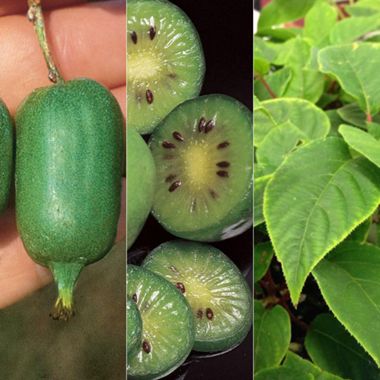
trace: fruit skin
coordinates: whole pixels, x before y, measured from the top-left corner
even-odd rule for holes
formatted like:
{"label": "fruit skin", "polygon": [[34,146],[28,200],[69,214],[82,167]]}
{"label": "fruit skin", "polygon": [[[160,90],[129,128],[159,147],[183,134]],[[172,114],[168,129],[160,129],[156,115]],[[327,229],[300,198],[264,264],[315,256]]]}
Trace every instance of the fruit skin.
{"label": "fruit skin", "polygon": [[[127,378],[134,380],[150,380],[163,378],[171,373],[182,364],[190,353],[193,346],[195,334],[195,327],[190,306],[187,301],[170,282],[149,270],[133,265],[127,265],[127,297],[132,298],[135,293],[137,296],[137,307],[139,308],[143,322],[143,340],[144,338],[144,313],[141,309],[150,309],[150,316],[155,315],[157,318],[157,327],[163,315],[170,314],[171,318],[176,317],[176,321],[182,324],[184,329],[188,332],[187,341],[181,340],[174,336],[174,348],[176,351],[170,353],[171,363],[171,367],[163,366],[160,360],[154,369],[154,373],[150,371],[142,371],[141,362],[146,354],[141,351],[136,354],[128,363],[127,372]],[[161,295],[166,296],[169,294],[172,299],[165,309],[158,314],[154,304],[149,297],[145,297],[142,293],[143,285],[152,293],[152,289],[154,289],[154,300],[157,300]],[[162,337],[166,328],[171,328],[167,324],[163,324],[158,331]],[[181,304],[181,311],[175,310],[175,304]],[[162,357],[165,353],[159,352],[160,357],[156,356],[156,360]],[[158,306],[163,309],[162,303]],[[138,370],[133,366],[138,365]],[[182,347],[180,343],[186,344]],[[155,335],[153,331],[152,335]]]}
{"label": "fruit skin", "polygon": [[128,187],[127,196],[128,211],[127,218],[127,232],[128,236],[127,240],[128,248],[132,245],[138,236],[151,210],[153,204],[154,188],[156,177],[156,170],[154,161],[150,150],[138,132],[128,127],[127,132],[128,155],[127,164]]}
{"label": "fruit skin", "polygon": [[123,116],[116,100],[108,90],[95,81],[88,79],[77,79],[64,83],[35,90],[20,106],[16,114],[16,214],[18,230],[28,254],[37,262],[51,269],[59,289],[59,296],[56,306],[59,312],[56,317],[66,319],[71,315],[72,292],[77,278],[83,266],[101,259],[110,249],[115,239],[120,209],[121,177],[122,173],[122,145]]}
{"label": "fruit skin", "polygon": [[0,213],[5,210],[8,204],[14,168],[14,133],[12,120],[8,110],[4,103],[0,99]]}
{"label": "fruit skin", "polygon": [[128,358],[129,358],[136,354],[140,347],[142,339],[142,322],[140,314],[136,305],[134,301],[128,298],[127,303],[127,352]]}
{"label": "fruit skin", "polygon": [[[203,270],[212,267],[215,272],[212,275],[214,283],[218,277],[222,277],[224,293],[228,293],[226,275],[226,269],[228,266],[228,273],[233,272],[233,276],[238,276],[241,280],[241,286],[239,296],[244,296],[246,301],[246,306],[244,314],[241,310],[239,315],[240,321],[239,329],[235,329],[231,334],[222,336],[218,339],[212,338],[205,339],[198,331],[198,321],[195,310],[193,310],[193,315],[195,319],[196,333],[193,349],[200,352],[218,352],[232,349],[240,344],[245,338],[251,329],[253,312],[253,308],[251,291],[247,282],[236,265],[220,250],[210,245],[195,242],[180,240],[174,240],[162,244],[155,248],[144,260],[142,266],[147,269],[163,277],[174,284],[178,281],[182,281],[186,290],[184,294],[192,307],[192,300],[198,303],[201,297],[196,294],[191,294],[191,290],[186,282],[186,274],[180,271],[185,267],[187,272],[193,269],[191,264],[201,267],[198,272],[200,278],[207,282]],[[224,271],[216,265],[216,259],[219,263],[224,262]],[[170,268],[173,265],[180,274],[176,276]],[[202,267],[202,259],[207,263],[207,267]],[[180,260],[181,265],[178,264],[175,260]],[[194,271],[193,278],[197,278]],[[218,302],[223,302],[220,298]],[[236,307],[236,298],[234,301]]]}

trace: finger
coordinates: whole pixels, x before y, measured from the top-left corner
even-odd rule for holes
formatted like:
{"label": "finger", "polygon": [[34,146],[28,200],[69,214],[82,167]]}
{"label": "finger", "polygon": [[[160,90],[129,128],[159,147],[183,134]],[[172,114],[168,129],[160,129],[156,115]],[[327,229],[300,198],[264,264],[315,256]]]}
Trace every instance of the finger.
{"label": "finger", "polygon": [[[21,13],[25,14],[28,8],[27,4],[27,0],[2,0],[0,7],[0,16]],[[86,0],[52,0],[48,1],[43,1],[43,9],[50,9],[67,6],[86,2]]]}
{"label": "finger", "polygon": [[[8,306],[21,299],[52,281],[52,277],[49,270],[35,263],[27,254],[20,238],[17,232],[14,209],[10,207],[4,215],[0,217],[0,309]],[[118,231],[116,240],[120,240],[126,237],[125,222],[125,180],[123,180],[123,186],[120,219],[119,217]]]}
{"label": "finger", "polygon": [[[126,35],[125,5],[123,1],[100,2],[46,12],[46,22],[53,55],[65,79],[71,79],[77,77],[88,77],[100,82],[110,89],[125,85]],[[18,105],[33,89],[51,84],[47,78],[47,69],[32,26],[25,17],[16,15],[2,18],[0,24],[0,49],[1,53],[0,68],[0,96],[8,106],[13,114]]]}

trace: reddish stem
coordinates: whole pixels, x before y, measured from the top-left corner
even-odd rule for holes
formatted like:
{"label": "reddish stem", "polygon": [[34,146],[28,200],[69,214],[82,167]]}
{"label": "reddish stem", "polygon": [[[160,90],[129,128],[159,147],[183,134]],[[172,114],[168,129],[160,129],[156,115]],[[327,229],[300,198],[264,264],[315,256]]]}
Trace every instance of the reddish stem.
{"label": "reddish stem", "polygon": [[277,98],[277,96],[266,81],[263,77],[259,76],[258,78],[260,81],[264,86],[272,98]]}
{"label": "reddish stem", "polygon": [[368,111],[367,115],[367,119],[366,117],[367,122],[372,123],[373,119],[372,120],[372,116]]}

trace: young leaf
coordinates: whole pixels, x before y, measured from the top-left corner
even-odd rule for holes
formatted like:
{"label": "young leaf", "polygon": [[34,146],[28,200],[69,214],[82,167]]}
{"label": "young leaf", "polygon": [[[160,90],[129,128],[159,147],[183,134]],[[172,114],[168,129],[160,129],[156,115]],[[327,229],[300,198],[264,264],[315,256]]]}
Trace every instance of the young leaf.
{"label": "young leaf", "polygon": [[269,28],[282,24],[286,22],[293,21],[304,17],[314,4],[317,0],[305,0],[301,1],[297,0],[273,0],[271,3],[262,9],[258,24],[259,31],[262,29]]}
{"label": "young leaf", "polygon": [[287,368],[282,366],[274,368],[265,369],[255,374],[254,379],[257,380],[311,380],[315,380],[315,377],[311,374],[304,371],[291,368]]}
{"label": "young leaf", "polygon": [[267,175],[257,178],[255,178],[254,183],[254,220],[253,222],[255,227],[264,222],[263,209],[263,200],[265,188],[267,184],[272,176],[271,175]]}
{"label": "young leaf", "polygon": [[283,367],[288,368],[293,370],[311,374],[314,376],[314,379],[323,380],[339,380],[343,378],[335,375],[328,372],[324,371],[309,361],[302,358],[293,352],[289,351],[286,357],[284,362]]}
{"label": "young leaf", "polygon": [[254,121],[255,135],[254,142],[255,146],[259,147],[265,137],[270,130],[283,124],[289,121],[303,133],[306,137],[306,142],[325,137],[329,133],[330,125],[329,119],[323,111],[310,102],[302,99],[284,98],[279,99],[275,99],[262,102],[263,106],[269,114],[262,112],[254,112]]}
{"label": "young leaf", "polygon": [[304,37],[310,40],[314,46],[323,47],[328,43],[328,36],[330,31],[337,22],[337,8],[327,3],[323,2],[317,2],[313,7],[307,14],[305,18],[304,33]]}
{"label": "young leaf", "polygon": [[364,17],[348,18],[343,20],[335,25],[330,34],[330,41],[332,45],[344,44],[353,42],[357,40],[365,35],[370,32],[378,29],[380,25],[380,17],[377,15],[370,17]]}
{"label": "young leaf", "polygon": [[380,248],[370,245],[349,241],[340,245],[319,264],[313,271],[313,275],[317,281],[322,294],[329,307],[337,318],[373,358],[379,367],[380,365],[380,253]]}
{"label": "young leaf", "polygon": [[347,379],[363,380],[376,379],[380,379],[380,370],[371,358],[342,325],[330,314],[320,314],[314,320],[306,337],[305,344],[308,353],[314,363],[324,370],[335,374]]}
{"label": "young leaf", "polygon": [[[264,79],[271,90],[277,97],[283,96],[290,81],[292,76],[292,70],[286,67],[276,71],[265,76]],[[260,79],[256,79],[254,83],[255,95],[261,100],[265,100],[272,99],[272,95],[267,88]]]}
{"label": "young leaf", "polygon": [[261,302],[255,300],[254,305],[254,354],[255,372],[259,371],[265,368],[269,368],[279,365],[284,357],[289,347],[291,336],[291,327],[289,315],[283,307],[278,305],[271,309],[265,309]]}
{"label": "young leaf", "polygon": [[260,243],[254,246],[254,282],[257,282],[261,280],[267,271],[269,267],[274,254],[273,249],[270,242],[266,242],[264,243]]}
{"label": "young leaf", "polygon": [[320,70],[325,73],[333,76],[337,79],[343,89],[357,100],[362,110],[368,114],[374,115],[378,113],[380,109],[380,77],[378,74],[378,65],[380,61],[380,44],[372,43],[356,43],[348,45],[326,47],[320,51],[318,59],[320,66]]}
{"label": "young leaf", "polygon": [[[367,117],[365,113],[360,108],[356,103],[351,103],[337,109],[339,116],[347,123],[351,125],[357,126],[361,128],[366,129],[367,123],[366,119]],[[373,122],[380,122],[380,114],[378,114],[373,117]],[[343,124],[345,123],[340,123]]]}
{"label": "young leaf", "polygon": [[[366,132],[354,127],[346,125],[341,125],[339,128],[339,132],[343,137],[347,144],[367,158],[379,167],[380,167],[380,141],[375,139],[372,135]],[[380,176],[379,181],[380,183]]]}
{"label": "young leaf", "polygon": [[380,202],[380,169],[363,157],[352,158],[348,148],[341,138],[330,137],[312,142],[292,153],[275,173],[265,189],[264,198],[264,215],[269,234],[277,257],[281,263],[293,304],[297,303],[306,278],[314,267],[328,252],[338,244],[358,225],[372,214]]}
{"label": "young leaf", "polygon": [[350,5],[345,7],[345,10],[352,16],[371,16],[375,14],[376,13],[380,12],[380,2],[377,0],[362,0]]}

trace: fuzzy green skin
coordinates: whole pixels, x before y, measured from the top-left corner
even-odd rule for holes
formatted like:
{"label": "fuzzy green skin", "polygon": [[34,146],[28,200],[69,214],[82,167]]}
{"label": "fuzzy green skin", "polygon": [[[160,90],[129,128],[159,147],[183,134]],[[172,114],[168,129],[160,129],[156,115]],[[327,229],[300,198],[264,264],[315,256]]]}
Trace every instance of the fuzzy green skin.
{"label": "fuzzy green skin", "polygon": [[154,188],[156,177],[156,170],[154,161],[150,150],[140,135],[135,130],[128,128],[127,133],[128,154],[127,165],[127,178],[128,182],[127,203],[128,207],[127,224],[127,232],[128,236],[127,240],[128,248],[131,247],[138,236],[151,210],[153,202]]}
{"label": "fuzzy green skin", "polygon": [[142,337],[142,322],[140,314],[136,305],[134,301],[128,298],[127,303],[127,350],[128,358],[134,356],[137,352],[141,345]]}
{"label": "fuzzy green skin", "polygon": [[14,163],[14,135],[13,124],[9,113],[4,103],[0,99],[0,213],[4,211],[8,204],[9,197],[13,173]]}
{"label": "fuzzy green skin", "polygon": [[[206,284],[208,277],[212,276],[214,284],[222,284],[218,286],[223,289],[223,293],[238,293],[240,308],[234,310],[234,322],[233,327],[225,323],[223,332],[216,334],[214,328],[214,336],[212,323],[218,323],[216,318],[206,330],[201,326],[203,322],[197,318],[197,309],[192,309],[196,327],[196,334],[193,349],[202,352],[216,352],[228,350],[240,344],[248,334],[252,324],[252,298],[251,291],[246,281],[234,263],[221,251],[210,245],[186,241],[176,240],[164,243],[153,250],[145,259],[142,266],[163,277],[174,284],[182,282],[186,290],[184,294],[192,307],[191,298],[200,299],[196,294],[191,294],[186,281],[188,275],[194,278],[203,278]],[[221,299],[217,292],[215,295],[223,305],[228,305],[228,298]],[[228,290],[228,280],[233,280],[233,286],[230,292]],[[237,299],[230,295],[230,299],[234,302],[236,308]],[[173,272],[172,267],[176,268],[178,273]],[[225,306],[224,311],[228,310]]]}
{"label": "fuzzy green skin", "polygon": [[[61,282],[67,289],[75,285],[74,273],[80,274],[78,268],[101,259],[111,248],[115,238],[120,209],[121,178],[122,170],[122,146],[123,116],[116,100],[110,92],[95,81],[87,79],[80,79],[35,90],[22,104],[16,113],[16,213],[18,229],[27,252],[38,263],[50,267],[61,292]],[[71,302],[67,295],[67,303]]]}
{"label": "fuzzy green skin", "polygon": [[[193,346],[195,333],[194,323],[190,307],[186,299],[169,281],[146,269],[132,265],[128,265],[127,274],[128,282],[127,291],[129,299],[136,293],[138,307],[143,323],[143,339],[153,339],[157,331],[157,337],[150,341],[152,349],[150,353],[144,352],[141,346],[138,353],[129,358],[127,372],[128,379],[137,380],[150,380],[163,378],[174,371],[185,361]],[[152,328],[154,320],[154,329],[149,330],[149,324]]]}

